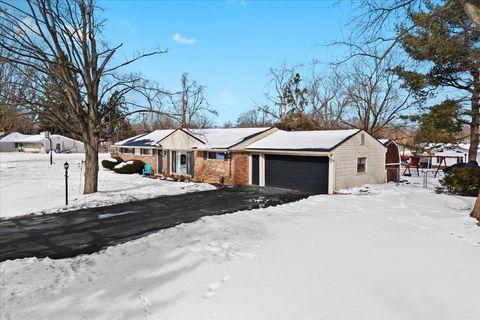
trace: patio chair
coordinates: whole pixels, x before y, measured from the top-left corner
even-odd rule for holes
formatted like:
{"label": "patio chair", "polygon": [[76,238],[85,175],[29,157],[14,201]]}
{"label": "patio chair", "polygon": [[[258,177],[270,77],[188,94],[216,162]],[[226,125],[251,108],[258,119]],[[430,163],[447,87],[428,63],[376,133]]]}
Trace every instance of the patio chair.
{"label": "patio chair", "polygon": [[149,175],[149,176],[153,175],[153,170],[151,165],[149,164],[145,164],[143,170],[142,169],[143,173],[144,176]]}

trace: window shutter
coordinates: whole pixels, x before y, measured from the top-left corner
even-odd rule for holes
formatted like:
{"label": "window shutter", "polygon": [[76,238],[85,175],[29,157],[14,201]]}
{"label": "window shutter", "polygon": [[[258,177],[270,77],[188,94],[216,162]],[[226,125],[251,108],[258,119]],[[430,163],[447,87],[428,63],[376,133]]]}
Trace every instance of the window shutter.
{"label": "window shutter", "polygon": [[225,152],[224,155],[224,160],[228,160],[229,156],[229,153]]}
{"label": "window shutter", "polygon": [[207,160],[207,153],[208,155],[207,151],[203,151],[203,159],[206,160]]}
{"label": "window shutter", "polygon": [[194,174],[194,165],[195,161],[194,152],[187,152],[187,174],[191,175],[193,178]]}
{"label": "window shutter", "polygon": [[176,165],[177,162],[176,151],[172,151],[171,153],[173,154],[171,155],[172,161],[172,171],[173,173],[177,172]]}
{"label": "window shutter", "polygon": [[170,175],[170,167],[171,169],[170,165],[171,159],[170,151],[168,150],[166,151],[167,157],[167,175]]}

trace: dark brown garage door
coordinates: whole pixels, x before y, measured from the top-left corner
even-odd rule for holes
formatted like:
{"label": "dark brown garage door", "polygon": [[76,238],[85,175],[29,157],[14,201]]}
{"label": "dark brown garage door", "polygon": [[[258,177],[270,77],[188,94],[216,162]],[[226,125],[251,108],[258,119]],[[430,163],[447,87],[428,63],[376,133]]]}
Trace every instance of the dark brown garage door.
{"label": "dark brown garage door", "polygon": [[290,189],[299,190],[309,192],[316,194],[328,194],[328,175],[329,161],[328,157],[287,156],[285,155],[265,155],[265,185],[267,186]]}

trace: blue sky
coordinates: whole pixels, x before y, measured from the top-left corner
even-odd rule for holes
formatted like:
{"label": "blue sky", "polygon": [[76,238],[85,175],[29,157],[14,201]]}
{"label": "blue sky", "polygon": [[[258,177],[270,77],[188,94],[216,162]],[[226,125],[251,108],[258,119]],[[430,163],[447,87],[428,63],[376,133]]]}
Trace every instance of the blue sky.
{"label": "blue sky", "polygon": [[102,14],[107,20],[104,35],[110,44],[125,43],[120,55],[130,56],[137,52],[154,48],[168,49],[168,53],[143,60],[129,67],[129,71],[140,72],[148,78],[160,82],[165,88],[173,90],[178,89],[180,76],[184,72],[189,72],[190,78],[206,86],[207,97],[212,107],[218,110],[219,116],[215,118],[215,122],[220,125],[227,121],[235,122],[238,115],[253,105],[252,100],[261,102],[266,89],[268,68],[280,65],[284,60],[291,64],[310,62],[313,58],[328,62],[343,54],[341,50],[319,45],[334,40],[339,40],[349,32],[345,26],[350,16],[350,8],[334,6],[334,1],[144,1],[110,1],[99,2],[106,11]]}

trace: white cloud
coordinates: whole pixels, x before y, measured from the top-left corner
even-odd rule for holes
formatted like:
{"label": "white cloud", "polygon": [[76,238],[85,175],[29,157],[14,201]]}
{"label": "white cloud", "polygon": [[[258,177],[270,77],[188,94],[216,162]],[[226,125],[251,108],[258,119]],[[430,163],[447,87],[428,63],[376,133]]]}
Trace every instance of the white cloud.
{"label": "white cloud", "polygon": [[173,40],[178,43],[183,44],[192,45],[196,43],[198,41],[195,39],[189,39],[184,37],[179,33],[175,33],[173,36]]}
{"label": "white cloud", "polygon": [[136,31],[135,27],[133,25],[130,21],[126,20],[121,20],[120,23],[121,27],[122,27],[127,30],[131,33],[135,33]]}

